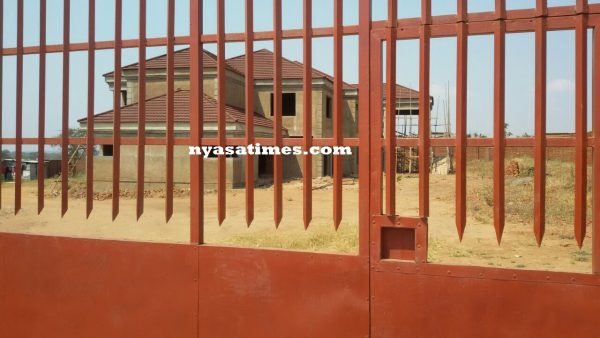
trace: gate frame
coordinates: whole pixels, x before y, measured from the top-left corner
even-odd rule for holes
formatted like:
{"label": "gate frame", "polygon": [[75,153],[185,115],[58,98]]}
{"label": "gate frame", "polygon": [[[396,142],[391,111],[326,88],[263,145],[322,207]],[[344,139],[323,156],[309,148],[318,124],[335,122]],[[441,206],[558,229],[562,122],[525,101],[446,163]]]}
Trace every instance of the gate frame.
{"label": "gate frame", "polygon": [[[594,27],[594,56],[593,91],[600,89],[600,4],[587,6],[587,1],[577,0],[577,6],[547,8],[545,0],[538,0],[536,9],[506,11],[504,0],[497,0],[495,13],[467,13],[465,0],[458,0],[457,15],[431,16],[431,0],[422,1],[422,18],[396,19],[396,1],[391,0],[388,21],[371,22],[371,0],[359,1],[359,26],[340,26],[341,1],[337,0],[335,28],[313,29],[306,17],[304,30],[281,31],[281,0],[277,0],[273,15],[276,28],[271,32],[251,32],[230,35],[224,32],[224,1],[218,1],[218,34],[202,35],[201,0],[191,0],[191,37],[176,37],[170,28],[166,38],[146,39],[144,30],[140,28],[140,39],[120,40],[121,16],[117,17],[115,41],[47,46],[22,47],[23,0],[19,0],[18,47],[2,49],[2,55],[16,55],[21,69],[23,54],[61,52],[67,57],[73,51],[114,48],[131,47],[168,46],[168,78],[173,76],[173,45],[189,43],[191,50],[190,80],[195,94],[202,91],[202,43],[217,42],[221,51],[226,41],[245,41],[247,49],[255,39],[273,38],[279,58],[282,38],[332,36],[339,39],[345,34],[359,34],[359,111],[368,112],[359,122],[359,138],[312,139],[305,134],[302,145],[357,145],[363,156],[359,156],[359,255],[339,255],[250,248],[232,248],[203,244],[202,180],[200,175],[191,175],[191,244],[181,245],[66,238],[16,234],[0,234],[0,295],[7,302],[0,302],[0,325],[13,334],[53,332],[76,336],[82,332],[105,336],[123,327],[120,318],[111,318],[116,307],[133,308],[128,315],[133,330],[177,327],[159,320],[145,323],[144,308],[131,307],[132,302],[150,302],[155,295],[169,296],[171,291],[180,299],[191,298],[184,307],[198,305],[194,318],[169,318],[189,328],[196,324],[196,335],[234,336],[242,330],[250,335],[279,334],[292,327],[291,336],[334,335],[342,329],[355,328],[357,336],[392,336],[398,332],[422,335],[432,330],[427,323],[431,316],[442,323],[441,329],[452,327],[451,319],[444,318],[446,306],[471,319],[478,317],[483,302],[478,296],[496,290],[485,310],[497,315],[519,313],[520,307],[534,300],[549,306],[516,324],[523,332],[567,332],[593,336],[599,305],[584,300],[600,296],[600,278],[596,275],[427,263],[428,173],[421,173],[418,219],[395,215],[393,190],[388,189],[383,212],[381,146],[457,146],[462,150],[469,146],[537,146],[537,162],[544,146],[577,146],[579,170],[582,164],[581,149],[600,148],[600,106],[597,94],[593,102],[593,137],[585,137],[585,121],[578,120],[575,139],[532,138],[507,140],[498,131],[503,118],[502,101],[495,99],[495,139],[466,139],[464,132],[458,138],[430,140],[424,131],[417,140],[381,138],[382,84],[381,55],[382,42],[408,38],[421,39],[421,52],[428,51],[428,40],[434,37],[492,33],[501,38],[508,32],[579,28],[577,56],[585,55],[582,43],[587,27]],[[16,144],[18,151],[23,144],[111,144],[166,145],[171,158],[173,145],[232,145],[253,139],[236,140],[203,138],[200,95],[192,96],[190,139],[174,139],[172,132],[164,139],[140,137],[136,140],[85,138],[43,138],[23,138],[20,131],[21,111],[17,111],[17,138],[0,138],[0,144]],[[414,261],[382,260],[382,229],[404,229],[415,233]],[[481,323],[458,330],[464,336],[478,336],[485,332],[499,334],[500,318],[481,318]],[[593,231],[593,269],[600,273],[600,233]],[[173,261],[182,264],[167,277],[172,287],[166,290],[157,275],[158,268],[172,268]],[[585,82],[578,78],[577,115],[585,110]],[[123,292],[119,278],[125,276],[148,287]],[[457,229],[461,238],[464,230],[464,200],[457,205]],[[48,319],[47,312],[67,315],[82,327]],[[536,131],[543,130],[543,101],[536,102]],[[275,188],[275,222],[281,217],[279,176]],[[503,97],[502,66],[496,63],[496,91]],[[495,230],[502,234],[502,204],[495,209]],[[191,157],[191,173],[202,173],[202,157]],[[428,62],[420,61],[421,84],[425,89],[429,68]],[[310,189],[305,189],[305,222],[310,219]],[[260,143],[287,144],[298,142],[278,136]],[[463,299],[464,304],[436,302],[434,296]],[[169,0],[168,26],[173,28],[174,0]],[[322,309],[328,300],[339,307],[333,314]],[[167,163],[167,184],[172,185],[172,160]],[[270,320],[278,319],[275,331],[259,310],[267,312]],[[65,179],[63,183],[63,214],[68,204]],[[171,217],[171,194],[166,198],[166,218]],[[573,313],[565,305],[574,300],[581,312]],[[543,184],[536,180],[536,199],[541,199]],[[600,196],[600,183],[594,180],[593,197]],[[118,193],[113,198],[113,217],[118,213]],[[465,175],[460,175],[458,189],[464,194]],[[337,191],[334,206],[338,213],[342,197]],[[226,200],[219,195],[220,221]],[[292,299],[296,316],[286,317]],[[224,58],[220,52],[218,71],[223,74]],[[70,285],[94,286],[87,289],[69,290]],[[598,229],[600,213],[593,213],[594,227]],[[184,295],[177,285],[197,290]],[[339,68],[342,58],[338,48],[334,61]],[[600,156],[594,156],[594,170],[600,169]],[[18,318],[41,320],[29,326]],[[345,306],[353,310],[347,317],[340,317]],[[314,322],[322,325],[311,329],[300,324]],[[63,108],[63,126],[69,115],[66,104]],[[137,200],[138,217],[143,209],[143,199]],[[555,316],[572,320],[568,324],[553,320]],[[594,198],[594,209],[600,210],[600,198]],[[311,9],[311,0],[304,0],[304,10]],[[543,226],[533,229],[540,240]],[[87,214],[92,210],[88,189]],[[98,280],[108,280],[107,286],[94,284]],[[412,326],[403,321],[397,319],[413,318]],[[17,72],[18,84],[22,83],[22,70]],[[386,154],[388,167],[394,152]],[[529,294],[539,287],[544,294]],[[96,302],[96,308],[88,309],[88,302]],[[26,316],[16,318],[15,308]],[[246,17],[251,17],[251,6],[246,8]],[[502,179],[497,179],[494,186],[502,187]],[[251,221],[253,214],[249,208],[246,218]],[[336,184],[341,184],[338,165]],[[107,319],[107,324],[97,322],[99,317]],[[502,197],[504,192],[496,190],[496,198]],[[495,52],[503,57],[502,45]],[[388,122],[386,133],[394,131]],[[336,322],[341,318],[353,325]],[[387,185],[396,184],[387,176]],[[18,91],[18,101],[22,101],[22,91]],[[503,159],[497,151],[496,163]],[[582,186],[580,170],[577,186]],[[70,41],[67,28],[64,41]],[[584,234],[579,226],[578,239]],[[178,306],[170,302],[170,311]],[[579,77],[586,72],[579,67]],[[246,200],[252,206],[253,196]],[[247,189],[253,190],[249,179]],[[167,99],[172,107],[172,95]]]}
{"label": "gate frame", "polygon": [[[458,0],[458,15],[431,16],[430,8],[423,3],[421,18],[398,19],[390,12],[386,22],[375,22],[370,37],[370,124],[371,181],[370,194],[371,229],[370,236],[372,269],[379,271],[398,271],[431,275],[453,275],[482,278],[489,275],[495,279],[537,281],[541,282],[555,280],[562,283],[580,283],[588,285],[600,285],[600,255],[600,231],[593,231],[592,274],[506,269],[493,269],[477,266],[459,266],[427,263],[429,198],[428,173],[419,172],[419,217],[396,216],[394,206],[395,180],[385,179],[387,195],[382,197],[382,149],[399,146],[417,146],[426,148],[438,146],[457,147],[457,154],[471,146],[501,147],[495,154],[501,156],[494,159],[494,194],[495,205],[494,225],[499,244],[504,226],[504,179],[503,164],[504,148],[508,146],[535,146],[537,164],[545,161],[544,153],[547,146],[577,148],[576,165],[577,186],[575,209],[584,209],[575,219],[575,232],[580,248],[585,234],[585,183],[587,149],[599,149],[600,139],[596,136],[600,131],[599,121],[600,97],[593,95],[592,118],[593,134],[588,137],[586,123],[587,57],[586,46],[587,29],[593,29],[593,56],[600,55],[600,4],[587,5],[587,1],[577,1],[577,6],[546,7],[546,1],[538,1],[535,9],[514,10],[506,11],[504,0],[496,1],[496,12],[466,13],[466,1]],[[577,57],[576,137],[547,137],[545,133],[545,103],[536,99],[536,136],[525,138],[506,138],[495,129],[494,138],[470,139],[466,138],[466,45],[458,48],[460,38],[468,39],[471,35],[493,35],[502,44],[494,52],[501,62],[495,62],[495,80],[494,125],[504,125],[504,66],[504,36],[509,33],[536,32],[536,47],[543,52],[536,54],[536,65],[545,63],[545,36],[549,30],[577,30]],[[393,128],[384,130],[381,138],[382,115],[377,113],[382,111],[383,76],[391,76],[382,70],[383,44],[393,40],[420,39],[420,96],[429,85],[429,40],[441,37],[457,37],[457,81],[461,86],[457,93],[457,105],[458,133],[456,137],[432,139],[420,127],[418,139],[389,138],[394,134]],[[382,260],[382,232],[385,228],[414,230],[414,262]],[[462,160],[457,158],[456,223],[459,239],[462,239],[466,223],[466,191],[465,158],[463,154]],[[544,230],[544,218],[537,218],[538,214],[544,211],[545,183],[536,175],[535,203],[536,207],[534,233],[540,246]],[[600,58],[593,57],[592,90],[597,92],[600,87]],[[536,93],[545,93],[545,66],[536,72]],[[386,172],[394,158],[394,152],[385,152]],[[600,223],[600,212],[594,212],[592,225],[596,230]],[[600,184],[594,179],[592,196],[600,196]],[[594,156],[593,171],[600,167],[600,156]],[[593,208],[600,210],[600,198],[593,198]],[[396,51],[387,47],[387,61]],[[387,62],[387,69],[393,71],[395,66]],[[392,94],[387,85],[387,95]],[[386,128],[389,121],[386,116]]]}

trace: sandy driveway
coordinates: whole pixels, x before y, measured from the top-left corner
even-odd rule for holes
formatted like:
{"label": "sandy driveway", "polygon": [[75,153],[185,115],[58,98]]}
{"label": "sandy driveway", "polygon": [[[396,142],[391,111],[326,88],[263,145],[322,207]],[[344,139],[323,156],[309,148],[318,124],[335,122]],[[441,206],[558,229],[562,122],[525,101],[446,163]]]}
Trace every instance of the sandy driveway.
{"label": "sandy driveway", "polygon": [[[205,234],[207,243],[257,247],[276,247],[302,250],[357,253],[358,183],[351,180],[345,181],[343,193],[343,209],[344,219],[338,231],[333,231],[332,214],[332,191],[328,181],[321,179],[314,182],[313,200],[314,212],[313,221],[308,231],[304,230],[302,222],[302,181],[289,182],[284,185],[284,217],[279,229],[275,230],[272,210],[273,192],[271,188],[256,188],[255,203],[255,219],[251,227],[246,227],[244,189],[229,190],[227,197],[227,217],[223,225],[219,227],[216,221],[216,193],[208,192],[205,196],[206,221]],[[586,272],[591,271],[591,240],[589,233],[582,251],[578,249],[569,228],[558,228],[549,224],[542,248],[537,248],[530,224],[507,224],[502,244],[498,246],[492,224],[469,218],[463,242],[459,243],[454,224],[454,176],[443,176],[431,175],[431,185],[436,187],[431,190],[430,244],[429,251],[430,261],[463,264]],[[85,200],[80,198],[70,198],[69,212],[64,218],[60,218],[60,197],[46,198],[46,208],[39,217],[36,211],[37,192],[35,182],[28,182],[23,188],[23,209],[17,216],[13,216],[14,184],[7,183],[2,186],[2,209],[0,213],[0,231],[78,237],[165,242],[187,242],[189,237],[189,201],[187,197],[177,197],[174,202],[174,216],[168,224],[164,220],[164,199],[147,197],[143,216],[138,223],[135,218],[135,199],[125,198],[121,200],[121,213],[115,222],[111,222],[111,200],[95,201],[95,208],[90,218],[85,220]],[[406,216],[417,215],[418,178],[405,175],[399,183],[397,195],[399,214]]]}

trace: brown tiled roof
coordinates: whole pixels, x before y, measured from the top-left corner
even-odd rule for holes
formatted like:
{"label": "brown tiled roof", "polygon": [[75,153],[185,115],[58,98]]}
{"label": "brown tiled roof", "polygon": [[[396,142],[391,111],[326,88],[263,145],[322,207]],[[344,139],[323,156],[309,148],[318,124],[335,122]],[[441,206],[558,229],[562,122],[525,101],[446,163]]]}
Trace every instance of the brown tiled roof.
{"label": "brown tiled roof", "polygon": [[[166,95],[162,95],[146,100],[146,121],[150,123],[158,123],[166,121]],[[180,90],[175,92],[174,99],[174,122],[189,122],[189,110],[190,96],[188,90]],[[204,123],[217,122],[217,101],[210,97],[204,94],[203,108]],[[138,102],[121,108],[121,119],[122,123],[138,123]],[[245,123],[245,112],[238,108],[226,105],[226,123]],[[94,123],[113,123],[113,111],[111,110],[94,115]],[[254,117],[254,125],[270,128],[273,128],[273,121],[255,112]],[[82,118],[77,122],[85,123],[88,118]]]}
{"label": "brown tiled roof", "polygon": [[[260,80],[272,80],[274,68],[273,62],[274,54],[272,51],[266,49],[262,49],[254,52],[254,78]],[[297,61],[293,61],[282,57],[282,79],[304,79],[303,64]],[[244,75],[246,74],[245,63],[245,54],[226,60],[226,61],[229,66]],[[312,79],[326,79],[333,82],[333,77],[325,73],[313,68],[312,71]],[[357,87],[350,84],[344,83],[344,89],[356,89]]]}
{"label": "brown tiled roof", "polygon": [[[273,59],[274,53],[266,49],[262,49],[254,52],[254,78],[260,80],[271,80],[273,76]],[[303,79],[303,63],[282,58],[282,79]],[[241,75],[245,75],[245,54],[226,60],[226,68]],[[174,52],[175,59],[174,60],[175,68],[189,68],[190,52],[188,48]],[[162,69],[166,68],[166,54],[146,60],[146,69]],[[397,84],[397,98],[418,98],[418,91]],[[204,68],[217,68],[217,57],[211,52],[204,50],[203,55]],[[333,77],[323,72],[313,68],[312,73],[313,79],[326,79],[333,82]],[[137,62],[123,67],[124,70],[136,70],[140,66]],[[358,84],[353,84],[343,83],[344,89],[349,90],[358,89]],[[112,76],[113,72],[105,74],[105,76]]]}
{"label": "brown tiled roof", "polygon": [[[262,49],[254,52],[254,79],[269,80],[273,78],[273,59],[274,53],[266,49]],[[282,58],[282,79],[303,79],[303,63]],[[245,55],[242,55],[226,60],[227,64],[232,68],[245,75]],[[408,98],[412,97],[418,99],[418,92],[412,89],[397,84],[396,94],[398,98]],[[312,74],[313,79],[327,79],[333,83],[333,77],[325,73],[313,68]],[[344,83],[343,85],[346,90],[358,89],[358,84],[352,84]]]}
{"label": "brown tiled roof", "polygon": [[[175,69],[185,69],[189,68],[190,56],[190,48],[186,48],[174,52],[174,65]],[[166,67],[167,58],[166,53],[146,60],[146,69],[165,69]],[[205,50],[203,52],[203,68],[217,68],[217,56],[210,52]],[[124,66],[122,70],[137,70],[139,67],[139,63],[135,63]],[[114,72],[109,72],[103,76],[112,76]],[[228,66],[226,62],[226,68],[232,71],[237,71]]]}
{"label": "brown tiled roof", "polygon": [[[274,65],[273,64],[274,54],[271,50],[264,49],[253,52],[254,62],[254,78],[260,80],[269,80],[273,78]],[[282,58],[282,78],[287,79],[303,79],[303,65],[301,63],[284,58]],[[228,65],[242,74],[246,74],[245,63],[246,58],[245,54],[226,60]],[[328,75],[313,68],[312,73],[313,78],[331,79]]]}
{"label": "brown tiled roof", "polygon": [[[417,100],[419,99],[419,92],[413,89],[396,84],[396,98],[399,99],[409,99],[411,98]],[[382,89],[384,98],[384,100],[386,96],[386,92],[385,88],[386,84],[384,83]]]}

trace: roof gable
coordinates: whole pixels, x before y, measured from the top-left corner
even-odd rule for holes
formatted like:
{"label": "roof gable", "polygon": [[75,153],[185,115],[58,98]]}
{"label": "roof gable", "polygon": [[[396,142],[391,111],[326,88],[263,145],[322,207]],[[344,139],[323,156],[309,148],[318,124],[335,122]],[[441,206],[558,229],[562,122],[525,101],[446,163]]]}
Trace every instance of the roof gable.
{"label": "roof gable", "polygon": [[[174,57],[174,69],[185,69],[189,68],[190,58],[190,48],[183,48],[185,49],[178,50],[173,53]],[[146,60],[146,69],[149,70],[166,69],[167,63],[167,55],[163,54]],[[203,50],[203,68],[217,68],[217,56],[207,50]],[[125,66],[121,69],[126,70],[139,70],[139,61]],[[104,74],[104,76],[113,76],[114,72],[115,71]],[[226,68],[232,71],[236,71],[230,67],[226,64]]]}
{"label": "roof gable", "polygon": [[[253,52],[254,70],[254,79],[265,80],[269,80],[273,79],[274,65],[274,54],[272,51],[265,49],[261,49]],[[303,79],[303,64],[299,62],[293,61],[282,57],[282,79]],[[246,74],[245,64],[246,62],[246,55],[245,54],[226,60],[227,64],[242,74]],[[315,69],[312,69],[312,74],[313,78],[324,78],[331,79],[328,75]]]}

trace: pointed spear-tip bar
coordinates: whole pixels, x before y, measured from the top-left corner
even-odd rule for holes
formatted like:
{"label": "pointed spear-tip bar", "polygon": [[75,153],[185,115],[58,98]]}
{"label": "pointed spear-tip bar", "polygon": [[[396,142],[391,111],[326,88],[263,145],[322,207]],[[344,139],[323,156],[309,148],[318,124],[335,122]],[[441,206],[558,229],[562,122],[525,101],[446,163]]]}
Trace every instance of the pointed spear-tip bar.
{"label": "pointed spear-tip bar", "polygon": [[136,219],[139,220],[144,212],[145,172],[145,132],[146,116],[145,112],[146,108],[146,6],[146,0],[140,0],[139,17],[139,31],[140,45],[138,51],[138,132],[137,157],[138,165],[137,167]]}
{"label": "pointed spear-tip bar", "polygon": [[[3,137],[2,132],[3,126],[2,121],[3,93],[3,62],[0,62],[0,168],[3,169],[1,164],[2,162],[2,153]],[[3,24],[0,24],[0,58],[2,57],[4,49],[3,40],[3,36],[4,32],[3,28]],[[2,208],[2,180],[0,180],[0,211]],[[4,18],[3,3],[0,2],[0,18]]]}
{"label": "pointed spear-tip bar", "polygon": [[15,215],[21,210],[21,189],[22,177],[20,169],[22,166],[22,126],[23,104],[23,42],[24,0],[17,0],[17,39],[16,82],[16,100],[15,109],[16,117],[15,121],[16,141],[15,147],[16,161],[15,168],[17,168],[15,179],[15,188],[14,211]]}
{"label": "pointed spear-tip bar", "polygon": [[[506,29],[504,20],[499,20],[496,24],[494,35],[494,137],[493,167],[494,179],[493,183],[494,191],[494,227],[498,244],[500,244],[504,229],[505,221],[505,185],[504,171],[505,145],[505,43],[505,31]],[[502,10],[497,7],[497,11]]]}
{"label": "pointed spear-tip bar", "polygon": [[[223,146],[225,143],[226,132],[225,119],[225,99],[226,101],[225,69],[225,0],[217,0],[217,73],[218,97],[217,101],[218,107],[218,119],[217,117],[218,130],[217,134],[219,145]],[[226,157],[220,154],[218,157],[217,191],[218,207],[217,213],[219,226],[223,224],[226,216]]]}
{"label": "pointed spear-tip bar", "polygon": [[[121,95],[120,90],[116,89],[113,92],[113,109],[114,113],[113,118],[113,176],[112,199],[112,219],[113,221],[118,217],[120,206],[120,166],[121,158],[120,153],[121,149]],[[121,83],[122,73],[121,66],[122,62],[121,58],[122,54],[122,0],[115,0],[115,38],[114,61],[114,88],[121,88]]]}
{"label": "pointed spear-tip bar", "polygon": [[165,219],[168,223],[173,214],[174,167],[174,96],[175,92],[174,63],[175,54],[174,50],[175,44],[174,38],[175,22],[175,0],[168,0],[167,17],[167,60],[166,79],[167,83],[166,122],[166,185],[165,208]]}
{"label": "pointed spear-tip bar", "polygon": [[[86,218],[89,218],[93,209],[93,179],[94,175],[93,166],[94,130],[94,83],[95,61],[95,49],[92,47],[95,43],[95,0],[88,0],[88,39],[90,46],[87,51],[88,63],[88,70],[87,74],[88,78],[87,95],[86,143]],[[40,96],[40,103],[44,101]],[[40,123],[42,118],[40,112]],[[44,135],[40,132],[40,136]],[[44,154],[40,152],[38,154]]]}
{"label": "pointed spear-tip bar", "polygon": [[[536,18],[535,33],[535,90],[535,127],[534,166],[536,169],[534,173],[534,233],[538,247],[541,245],[545,231],[545,219],[546,173],[546,22],[544,17]],[[543,7],[541,12],[544,12]]]}
{"label": "pointed spear-tip bar", "polygon": [[457,76],[456,121],[456,202],[456,226],[460,242],[462,240],[466,226],[466,143],[467,103],[467,73],[468,51],[468,43],[467,24],[460,21],[457,25]]}
{"label": "pointed spear-tip bar", "polygon": [[[254,113],[254,82],[253,35],[253,0],[245,0],[245,30],[246,34],[245,39],[245,50],[246,54],[245,63],[246,74],[245,83],[245,96],[246,118],[246,144],[250,145],[254,143],[254,125],[253,121]],[[254,161],[255,159],[253,155],[247,155],[245,159],[246,208],[246,222],[248,228],[253,221],[254,217]]]}
{"label": "pointed spear-tip bar", "polygon": [[576,89],[575,130],[576,134],[575,139],[575,199],[575,219],[574,226],[575,238],[580,249],[582,247],[586,232],[587,192],[587,15],[580,15],[577,17],[576,30]]}
{"label": "pointed spear-tip bar", "polygon": [[[45,142],[42,140],[45,135],[45,95],[46,88],[45,84],[46,80],[46,56],[45,52],[46,38],[46,0],[40,0],[40,43],[39,66],[39,77],[38,86],[39,95],[38,118],[38,138],[41,140],[38,143],[38,156],[37,173],[45,173],[45,158],[44,154]],[[44,188],[45,175],[38,175],[37,184],[38,182],[38,216],[44,208]]]}
{"label": "pointed spear-tip bar", "polygon": [[[304,0],[303,5],[304,20],[303,23],[303,88],[303,126],[304,130],[303,139],[305,150],[308,151],[312,145],[312,0]],[[304,177],[303,186],[303,221],[305,230],[308,228],[312,219],[312,155],[309,153],[304,155],[303,164],[303,173]]]}
{"label": "pointed spear-tip bar", "polygon": [[[274,48],[274,114],[274,141],[277,146],[281,146],[282,142],[282,52],[282,41],[281,0],[273,0]],[[282,219],[282,171],[283,164],[281,155],[274,155],[274,207],[274,221],[277,229]]]}
{"label": "pointed spear-tip bar", "polygon": [[[333,135],[337,145],[341,146],[343,142],[343,48],[343,4],[342,0],[334,0],[334,82],[333,86],[334,104],[333,110],[334,116]],[[333,155],[333,172],[334,176],[333,189],[334,193],[333,214],[334,226],[337,231],[342,219],[342,190],[343,168],[343,158],[339,155]]]}
{"label": "pointed spear-tip bar", "polygon": [[[64,48],[62,55],[63,66],[62,101],[62,113],[61,158],[61,217],[64,217],[68,209],[68,174],[69,172],[68,163],[69,127],[68,129],[69,113],[69,64],[70,58],[69,48]],[[63,8],[63,45],[70,45],[70,0],[65,0]]]}

